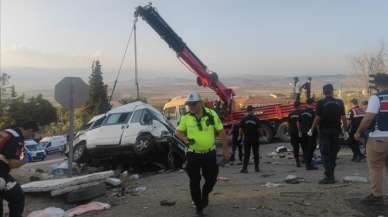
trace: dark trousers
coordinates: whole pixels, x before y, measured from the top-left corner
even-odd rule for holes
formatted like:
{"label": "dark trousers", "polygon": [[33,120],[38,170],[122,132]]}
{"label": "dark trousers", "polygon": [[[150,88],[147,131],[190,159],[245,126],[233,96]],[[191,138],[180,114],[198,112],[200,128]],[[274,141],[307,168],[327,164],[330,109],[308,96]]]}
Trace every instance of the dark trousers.
{"label": "dark trousers", "polygon": [[348,144],[351,149],[353,153],[353,159],[357,158],[358,157],[362,156],[362,154],[360,148],[361,143],[358,140],[354,139],[354,136],[355,132],[351,132],[349,135]]}
{"label": "dark trousers", "polygon": [[243,169],[247,169],[249,163],[251,150],[252,148],[254,158],[254,162],[255,168],[259,168],[259,145],[258,140],[254,139],[252,140],[248,140],[244,141],[244,156]]}
{"label": "dark trousers", "polygon": [[[290,142],[293,148],[293,152],[295,160],[298,166],[300,163],[299,156],[299,152],[301,144],[301,139],[298,134],[290,134]],[[303,149],[303,146],[302,147]]]}
{"label": "dark trousers", "polygon": [[242,161],[243,154],[242,151],[242,145],[241,145],[239,140],[237,138],[233,138],[232,141],[232,152],[231,159],[229,160],[234,161],[235,159],[235,155],[237,148],[238,150],[238,156],[240,161]]}
{"label": "dark trousers", "polygon": [[316,135],[310,136],[307,135],[307,133],[302,133],[301,144],[303,151],[303,155],[306,166],[311,166],[312,164],[312,160],[316,146]]}
{"label": "dark trousers", "polygon": [[337,154],[340,149],[339,140],[338,138],[340,133],[340,130],[336,129],[331,129],[323,128],[325,129],[320,129],[320,139],[319,137],[320,144],[320,148],[322,161],[325,169],[325,176],[328,178],[334,178],[334,172],[336,165]]}
{"label": "dark trousers", "polygon": [[[216,183],[219,169],[217,163],[216,156],[216,152],[214,149],[213,151],[203,154],[188,152],[187,155],[187,165],[186,170],[188,175],[190,179],[190,190],[192,199],[198,210],[202,208],[202,198],[207,196],[213,189]],[[201,191],[200,181],[201,183],[201,171],[205,181]]]}
{"label": "dark trousers", "polygon": [[[3,200],[5,200],[8,202],[9,212],[9,217],[22,217],[23,211],[24,211],[25,199],[24,193],[21,187],[17,182],[12,188],[0,191],[0,217],[3,217]],[[9,175],[6,178],[7,182],[10,183],[15,182],[14,178]]]}

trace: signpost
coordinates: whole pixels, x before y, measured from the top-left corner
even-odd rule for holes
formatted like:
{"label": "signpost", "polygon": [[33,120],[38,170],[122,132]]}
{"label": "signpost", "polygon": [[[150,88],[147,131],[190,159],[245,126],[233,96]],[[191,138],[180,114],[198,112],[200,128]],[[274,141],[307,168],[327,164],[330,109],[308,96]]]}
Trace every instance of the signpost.
{"label": "signpost", "polygon": [[69,173],[68,176],[71,177],[72,175],[73,151],[74,127],[74,109],[79,107],[85,103],[86,103],[89,98],[89,87],[81,78],[77,77],[66,77],[56,84],[55,89],[55,97],[56,101],[62,105],[66,109],[69,111],[69,138],[68,145],[69,149],[68,156],[68,169]]}

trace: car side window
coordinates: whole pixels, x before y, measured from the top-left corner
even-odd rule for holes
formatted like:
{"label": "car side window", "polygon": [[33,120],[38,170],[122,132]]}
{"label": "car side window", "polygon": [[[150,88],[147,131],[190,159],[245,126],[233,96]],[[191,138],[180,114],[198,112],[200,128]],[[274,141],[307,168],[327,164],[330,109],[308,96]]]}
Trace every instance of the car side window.
{"label": "car side window", "polygon": [[129,112],[125,113],[119,113],[111,114],[107,117],[105,122],[104,125],[111,125],[122,124],[127,123],[129,119],[132,114],[132,112]]}
{"label": "car side window", "polygon": [[106,117],[106,116],[103,117],[95,121],[92,125],[91,129],[94,129],[100,127],[104,121]]}
{"label": "car side window", "polygon": [[143,115],[140,122],[141,125],[151,125],[152,123],[153,117],[151,112],[147,110],[144,110]]}
{"label": "car side window", "polygon": [[137,123],[141,121],[139,120],[143,117],[142,116],[144,109],[140,109],[140,110],[135,111],[131,120],[131,123]]}

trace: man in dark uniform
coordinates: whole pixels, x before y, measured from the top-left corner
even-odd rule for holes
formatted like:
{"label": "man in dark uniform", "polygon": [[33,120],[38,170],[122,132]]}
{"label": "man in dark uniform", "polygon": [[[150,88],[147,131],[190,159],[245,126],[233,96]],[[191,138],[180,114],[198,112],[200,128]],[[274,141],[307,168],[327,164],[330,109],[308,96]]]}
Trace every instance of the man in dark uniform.
{"label": "man in dark uniform", "polygon": [[359,105],[357,99],[351,99],[352,107],[349,111],[349,119],[350,121],[348,129],[349,133],[349,138],[347,142],[353,153],[353,156],[352,161],[356,162],[360,162],[361,160],[365,158],[365,156],[361,153],[360,146],[361,145],[360,141],[355,140],[354,135],[360,124],[364,116],[365,112]]}
{"label": "man in dark uniform", "polygon": [[240,130],[244,144],[244,159],[243,166],[240,172],[243,173],[248,173],[247,169],[250,158],[251,148],[253,151],[255,171],[260,173],[259,164],[259,133],[260,121],[254,114],[253,107],[248,105],[247,109],[248,115],[241,120],[240,125]]}
{"label": "man in dark uniform", "polygon": [[307,134],[313,123],[315,117],[315,113],[313,109],[313,98],[312,100],[311,98],[307,100],[307,105],[306,109],[301,112],[300,117],[300,127],[302,135],[301,141],[306,170],[317,170],[318,168],[313,165],[312,160],[316,147],[317,131],[318,130],[314,130],[312,137]]}
{"label": "man in dark uniform", "polygon": [[295,111],[291,112],[288,117],[289,128],[290,142],[293,148],[293,152],[297,167],[301,167],[299,156],[299,152],[302,134],[301,135],[300,122],[301,115],[300,107],[300,103],[301,102],[297,101],[294,103]]}
{"label": "man in dark uniform", "polygon": [[8,129],[0,132],[0,201],[0,216],[3,216],[3,205],[2,201],[4,198],[7,202],[8,200],[9,214],[10,217],[22,217],[24,206],[25,200],[24,193],[20,186],[13,177],[9,174],[10,170],[21,166],[26,163],[23,159],[23,151],[24,139],[33,138],[34,134],[38,129],[36,122],[25,122],[21,127]]}
{"label": "man in dark uniform", "polygon": [[335,183],[335,179],[334,172],[336,166],[336,162],[337,154],[340,148],[339,140],[339,136],[341,133],[341,120],[342,122],[342,131],[345,141],[348,137],[348,133],[344,129],[347,125],[347,120],[346,120],[344,104],[342,100],[333,97],[334,89],[331,84],[323,85],[323,93],[325,97],[317,102],[317,110],[315,118],[312,126],[308,133],[308,135],[312,136],[316,126],[319,124],[319,128],[320,136],[319,138],[321,155],[325,171],[324,173],[325,177],[318,184],[331,184]]}
{"label": "man in dark uniform", "polygon": [[235,160],[235,154],[238,148],[238,155],[240,163],[241,165],[243,155],[242,150],[241,140],[240,137],[240,132],[239,134],[240,128],[239,123],[234,123],[232,127],[231,133],[232,137],[232,153],[230,159],[231,162],[234,162]]}
{"label": "man in dark uniform", "polygon": [[[209,195],[216,183],[219,169],[217,163],[215,141],[217,135],[223,140],[223,153],[225,162],[229,159],[229,149],[226,137],[222,123],[216,112],[214,110],[204,107],[200,95],[194,91],[187,97],[186,104],[189,108],[189,113],[185,114],[181,119],[179,125],[176,130],[176,136],[188,146],[187,155],[187,162],[186,171],[190,180],[190,190],[192,199],[196,207],[196,212],[197,216],[204,216],[203,209],[207,207],[209,203]],[[201,190],[201,171],[205,181],[205,182]]]}

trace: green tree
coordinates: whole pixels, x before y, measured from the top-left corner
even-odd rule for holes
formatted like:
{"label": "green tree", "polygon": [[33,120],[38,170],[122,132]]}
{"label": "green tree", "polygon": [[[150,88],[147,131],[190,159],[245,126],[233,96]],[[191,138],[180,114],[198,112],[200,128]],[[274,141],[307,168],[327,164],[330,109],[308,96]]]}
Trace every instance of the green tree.
{"label": "green tree", "polygon": [[93,60],[92,68],[92,72],[89,78],[89,83],[90,87],[89,91],[90,93],[90,97],[88,102],[86,111],[91,115],[95,115],[107,112],[110,108],[111,107],[108,100],[107,93],[107,85],[104,84],[103,79],[100,61],[98,60],[94,61]]}
{"label": "green tree", "polygon": [[14,98],[17,96],[14,85],[10,85],[10,83],[9,81],[11,77],[6,73],[2,73],[0,77],[0,116],[3,115],[4,111],[5,108],[7,107],[9,100]]}
{"label": "green tree", "polygon": [[57,112],[55,107],[47,100],[43,98],[41,94],[37,95],[39,96],[29,98],[29,99],[25,100],[25,96],[21,96],[11,100],[8,106],[7,113],[13,125],[19,125],[26,121],[31,120],[37,121],[41,126],[45,126],[57,121]]}

